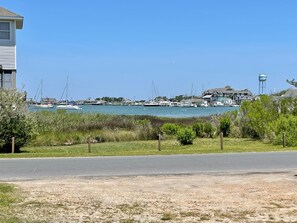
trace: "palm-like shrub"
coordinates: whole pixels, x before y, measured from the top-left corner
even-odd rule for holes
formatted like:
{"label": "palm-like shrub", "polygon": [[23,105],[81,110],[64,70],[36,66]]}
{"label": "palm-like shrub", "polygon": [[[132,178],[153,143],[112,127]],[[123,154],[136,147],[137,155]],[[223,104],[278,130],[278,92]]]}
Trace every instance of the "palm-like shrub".
{"label": "palm-like shrub", "polygon": [[220,123],[219,127],[221,133],[222,132],[224,137],[228,137],[231,131],[231,121],[229,117],[225,116],[220,119]]}
{"label": "palm-like shrub", "polygon": [[36,134],[35,127],[35,123],[29,113],[26,104],[24,100],[24,96],[16,91],[0,89],[0,152],[11,152],[12,137],[15,137],[15,152],[19,152],[21,147],[25,146]]}

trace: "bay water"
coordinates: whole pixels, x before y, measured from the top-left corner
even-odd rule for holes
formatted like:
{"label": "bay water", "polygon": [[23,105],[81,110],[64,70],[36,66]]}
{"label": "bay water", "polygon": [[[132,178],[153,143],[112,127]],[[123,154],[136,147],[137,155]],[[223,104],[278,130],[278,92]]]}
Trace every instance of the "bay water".
{"label": "bay water", "polygon": [[[99,105],[81,105],[82,110],[69,110],[69,112],[97,113],[101,114],[122,115],[145,115],[163,117],[185,118],[188,117],[200,117],[213,115],[222,114],[231,111],[238,110],[238,107],[205,107],[207,108],[201,107],[166,107],[158,106],[154,107],[140,106],[123,106],[103,105],[97,106]],[[28,107],[32,111],[39,111],[45,109],[39,109],[32,107]],[[56,107],[46,110],[53,111],[57,111]]]}

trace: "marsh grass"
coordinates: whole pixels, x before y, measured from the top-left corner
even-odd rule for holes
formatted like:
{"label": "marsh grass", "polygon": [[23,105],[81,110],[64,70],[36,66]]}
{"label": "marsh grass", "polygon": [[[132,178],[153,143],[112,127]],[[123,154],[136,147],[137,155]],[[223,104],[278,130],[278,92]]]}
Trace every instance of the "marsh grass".
{"label": "marsh grass", "polygon": [[151,140],[156,139],[158,134],[161,132],[161,126],[165,123],[174,123],[185,126],[191,125],[202,118],[163,118],[148,116],[133,116],[94,114],[82,113],[71,113],[60,110],[56,112],[44,111],[33,113],[34,116],[38,125],[38,135],[35,139],[31,141],[30,146],[46,146],[71,145],[87,143],[89,136],[93,142],[121,142],[145,140]]}

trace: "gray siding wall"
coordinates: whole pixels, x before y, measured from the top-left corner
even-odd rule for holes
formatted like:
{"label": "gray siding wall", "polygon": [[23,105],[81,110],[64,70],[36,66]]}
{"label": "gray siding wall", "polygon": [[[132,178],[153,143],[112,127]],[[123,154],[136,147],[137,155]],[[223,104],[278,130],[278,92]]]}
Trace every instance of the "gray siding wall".
{"label": "gray siding wall", "polygon": [[16,47],[14,46],[0,46],[0,65],[2,65],[2,68],[6,70],[15,70],[16,68]]}
{"label": "gray siding wall", "polygon": [[[0,65],[2,65],[3,69],[10,70],[15,70],[16,68],[16,25],[15,21],[9,21],[10,23],[11,32],[10,35],[10,40],[0,40]],[[1,21],[7,21],[5,20],[0,20]]]}

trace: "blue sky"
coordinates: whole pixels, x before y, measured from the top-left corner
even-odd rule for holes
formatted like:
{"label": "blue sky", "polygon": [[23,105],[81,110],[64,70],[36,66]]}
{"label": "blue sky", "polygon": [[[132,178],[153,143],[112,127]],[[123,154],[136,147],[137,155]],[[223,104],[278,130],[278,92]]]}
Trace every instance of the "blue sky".
{"label": "blue sky", "polygon": [[81,99],[108,96],[117,97],[121,96],[133,99],[149,99],[152,95],[152,81],[158,89],[159,95],[171,97],[182,94],[191,94],[192,88],[195,94],[201,94],[203,89],[222,87],[229,85],[236,89],[250,89],[253,93],[258,93],[258,74],[263,73],[267,74],[267,93],[289,88],[286,79],[296,79],[297,67],[297,1],[290,0],[183,0],[60,0],[1,0],[1,6],[25,17],[23,30],[17,31],[17,60],[18,66],[17,87],[27,91],[30,97],[34,97],[39,83],[43,79],[44,85],[43,96],[60,98],[68,75],[69,79],[69,96],[73,99]]}

